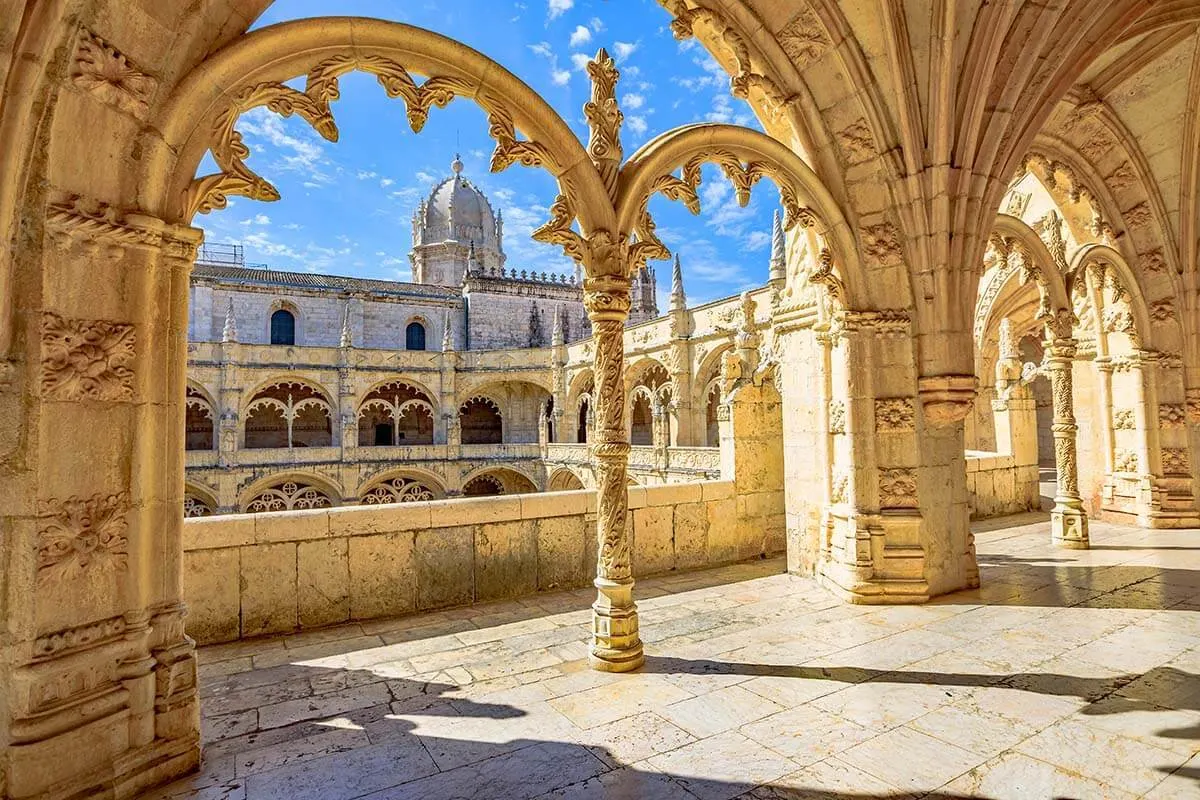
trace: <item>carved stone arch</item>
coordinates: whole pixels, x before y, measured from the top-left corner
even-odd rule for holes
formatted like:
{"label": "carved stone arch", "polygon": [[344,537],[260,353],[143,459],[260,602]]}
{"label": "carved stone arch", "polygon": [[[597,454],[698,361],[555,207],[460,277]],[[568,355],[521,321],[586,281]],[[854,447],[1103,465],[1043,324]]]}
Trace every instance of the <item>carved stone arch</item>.
{"label": "carved stone arch", "polygon": [[[537,93],[493,60],[459,42],[419,28],[377,19],[331,17],[299,20],[272,25],[236,39],[187,75],[147,126],[140,144],[145,155],[140,180],[144,208],[166,221],[189,224],[196,211],[223,207],[228,194],[242,194],[264,200],[277,199],[278,191],[246,166],[240,137],[234,132],[238,116],[251,108],[265,106],[282,115],[300,114],[325,138],[336,141],[338,133],[329,104],[338,97],[338,77],[356,69],[375,74],[389,95],[404,98],[413,130],[419,132],[431,107],[442,107],[456,97],[469,98],[482,107],[489,118],[489,134],[498,142],[491,161],[494,172],[516,163],[546,167],[577,206],[583,232],[615,228],[606,187],[573,131]],[[194,180],[193,176],[211,145],[221,173]],[[305,92],[290,89],[283,82],[307,75]],[[429,76],[418,86],[409,73]]]}
{"label": "carved stone arch", "polygon": [[[1132,318],[1135,336],[1146,348],[1159,349],[1163,346],[1163,332],[1152,323],[1150,307],[1138,278],[1120,252],[1108,246],[1099,244],[1088,244],[1080,248],[1072,255],[1069,274],[1073,283],[1076,277],[1082,278],[1089,266],[1098,265],[1107,270],[1112,270],[1127,298]],[[1178,339],[1184,339],[1176,319],[1174,327]],[[1176,340],[1176,346],[1186,346],[1186,342]],[[1099,336],[1104,332],[1098,329],[1094,333]],[[1095,320],[1098,326],[1101,320]]]}
{"label": "carved stone arch", "polygon": [[546,491],[551,492],[581,490],[585,488],[582,480],[571,470],[565,467],[560,467],[552,472],[548,479]]}
{"label": "carved stone arch", "polygon": [[332,399],[336,395],[317,379],[303,374],[287,373],[281,373],[261,380],[248,391],[243,392],[243,406],[240,410],[243,416],[251,403],[264,391],[276,385],[291,384],[299,384],[306,387],[326,402],[332,410],[334,403]]}
{"label": "carved stone arch", "polygon": [[[847,166],[875,160],[887,176],[894,172],[880,155],[890,150],[889,114],[864,54],[841,7],[833,0],[815,0],[779,6],[780,13],[764,19],[750,4],[710,0],[659,0],[677,19],[672,25],[678,39],[692,34],[731,75],[732,86],[744,86],[746,98],[770,135],[791,145],[829,181],[837,196],[848,205],[855,202],[845,180]],[[845,115],[854,121],[835,126],[827,110],[817,100],[810,86],[820,86],[820,97],[853,98],[854,109]],[[846,101],[836,105],[845,111]]]}
{"label": "carved stone arch", "polygon": [[503,467],[485,466],[474,469],[463,478],[462,485],[464,494],[467,494],[467,487],[474,481],[491,479],[499,483],[503,490],[502,494],[527,493],[538,491],[539,482],[523,469],[512,465]]}
{"label": "carved stone arch", "polygon": [[441,499],[445,497],[445,489],[441,478],[428,470],[407,467],[400,469],[389,470],[372,476],[355,492],[360,504],[387,504],[393,502],[414,502]]}
{"label": "carved stone arch", "polygon": [[699,391],[693,399],[696,408],[700,408],[707,397],[708,386],[714,382],[719,382],[723,356],[733,349],[733,342],[724,342],[717,345],[702,358],[695,371],[693,385]]}
{"label": "carved stone arch", "polygon": [[184,402],[185,408],[185,450],[214,450],[217,446],[217,428],[219,413],[218,408],[205,388],[195,381],[189,380],[186,385]]}
{"label": "carved stone arch", "polygon": [[185,481],[184,488],[183,512],[184,518],[208,516],[217,513],[220,507],[216,492],[208,487],[192,481]]}
{"label": "carved stone arch", "polygon": [[590,397],[594,389],[595,377],[592,368],[588,367],[581,370],[573,377],[568,385],[567,398],[567,409],[577,411],[581,400],[585,395]]}
{"label": "carved stone arch", "polygon": [[997,217],[989,244],[989,257],[998,260],[998,265],[986,273],[977,290],[974,326],[977,349],[982,347],[984,332],[993,328],[994,303],[1003,287],[1014,280],[1022,282],[1033,281],[1037,287],[1041,305],[1038,315],[1048,326],[1054,326],[1057,337],[1070,337],[1073,323],[1072,305],[1066,286],[1066,278],[1044,242],[1022,219],[1001,213]]}
{"label": "carved stone arch", "polygon": [[[707,124],[678,127],[653,139],[632,155],[623,169],[617,204],[619,230],[626,236],[634,235],[649,257],[663,257],[653,252],[662,246],[654,234],[645,203],[654,192],[683,202],[694,212],[700,207],[697,189],[701,181],[700,167],[705,163],[716,163],[733,184],[740,202],[748,201],[751,186],[764,177],[769,177],[778,185],[784,210],[784,227],[790,232],[799,226],[817,235],[822,266],[806,277],[809,282],[822,285],[844,305],[859,308],[897,306],[895,294],[874,299],[859,258],[859,241],[838,204],[810,167],[785,145],[760,132],[735,126]],[[911,308],[912,291],[910,286],[902,305]],[[784,294],[794,293],[797,287],[788,287]]]}
{"label": "carved stone arch", "polygon": [[[332,479],[312,473],[288,472],[268,475],[256,481],[239,493],[238,508],[247,513],[257,513],[263,511],[294,510],[340,506],[343,493],[341,489]],[[313,489],[322,496],[307,496],[304,489]]]}
{"label": "carved stone arch", "polygon": [[436,394],[429,389],[423,382],[408,375],[382,379],[371,384],[361,393],[360,397],[365,400],[373,393],[380,391],[385,387],[395,384],[400,384],[409,388],[420,395],[424,400],[436,409],[437,405],[435,400]]}

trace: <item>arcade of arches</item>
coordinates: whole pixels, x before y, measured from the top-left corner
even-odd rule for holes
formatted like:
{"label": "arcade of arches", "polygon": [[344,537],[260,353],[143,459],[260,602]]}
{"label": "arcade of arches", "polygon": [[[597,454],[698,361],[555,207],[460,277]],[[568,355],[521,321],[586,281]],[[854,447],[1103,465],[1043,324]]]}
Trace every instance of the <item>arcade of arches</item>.
{"label": "arcade of arches", "polygon": [[[409,541],[386,521],[453,516],[482,587],[555,525],[540,526],[526,545],[480,534],[491,513],[536,510],[539,498],[489,495],[586,488],[593,504],[577,513],[596,533],[585,553],[596,591],[588,660],[597,671],[635,671],[645,663],[634,584],[652,539],[676,550],[658,569],[699,563],[672,533],[690,520],[785,551],[787,568],[848,603],[913,604],[968,589],[985,598],[970,519],[1039,508],[1039,465],[1056,473],[1044,536],[1062,554],[1090,547],[1092,522],[1127,524],[1147,541],[1200,527],[1200,12],[1194,2],[1132,0],[984,3],[660,0],[678,38],[696,38],[730,74],[730,91],[751,103],[765,132],[714,123],[669,130],[632,155],[622,152],[616,66],[602,49],[591,64],[586,143],[528,86],[484,55],[436,34],[374,19],[301,20],[244,33],[267,0],[0,1],[0,449],[0,797],[128,797],[198,766],[201,700],[194,643],[186,631],[183,566],[191,535],[214,511],[247,511],[241,531],[283,523],[360,526],[370,545],[349,536],[348,559],[378,571],[354,589],[390,598],[445,564],[417,553],[411,571],[384,574]],[[544,168],[560,188],[535,239],[557,245],[580,265],[590,337],[540,350],[546,379],[532,383],[496,373],[443,394],[401,373],[381,382],[346,378],[352,345],[325,349],[320,374],[262,374],[225,397],[187,376],[189,279],[202,237],[195,215],[221,211],[231,196],[269,202],[279,193],[248,165],[236,120],[251,107],[299,116],[333,141],[338,78],[354,69],[374,74],[416,130],[452,98],[481,106],[496,144],[492,169]],[[680,285],[667,315],[629,328],[630,288],[651,259],[668,258],[646,206],[651,193],[698,207],[702,163],[716,164],[742,198],[763,178],[779,187],[782,206],[765,287],[689,310]],[[402,445],[477,447],[452,488],[475,499],[451,502],[426,470],[360,468],[331,480],[317,465]],[[721,481],[678,486],[679,505],[650,506],[636,476],[700,464],[715,444]],[[268,325],[273,347],[307,346],[306,318],[291,308]],[[500,447],[550,447],[537,476],[487,460]],[[447,366],[421,331],[407,331],[405,356],[427,376]],[[233,337],[211,345],[212,370],[240,370]],[[226,486],[193,486],[191,466],[235,475]],[[358,621],[396,606],[367,599],[344,614]],[[729,546],[710,558],[731,561],[758,553]],[[468,601],[434,591],[429,608]],[[196,174],[207,153],[217,172]]]}

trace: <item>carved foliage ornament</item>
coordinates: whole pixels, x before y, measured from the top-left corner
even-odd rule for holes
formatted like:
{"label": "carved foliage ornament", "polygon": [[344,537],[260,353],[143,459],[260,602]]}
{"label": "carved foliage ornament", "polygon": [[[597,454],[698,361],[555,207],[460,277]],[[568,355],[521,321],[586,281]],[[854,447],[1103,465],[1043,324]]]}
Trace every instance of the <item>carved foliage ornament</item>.
{"label": "carved foliage ornament", "polygon": [[902,468],[880,469],[879,483],[880,499],[881,508],[918,508],[916,476],[912,469]]}
{"label": "carved foliage ornament", "polygon": [[1189,461],[1189,456],[1187,448],[1164,448],[1162,451],[1162,461],[1164,474],[1176,476],[1190,476]]}
{"label": "carved foliage ornament", "polygon": [[128,557],[128,543],[125,536],[127,525],[126,515],[129,509],[129,496],[127,491],[112,495],[97,495],[84,499],[73,497],[63,501],[53,500],[39,502],[38,563],[38,584],[45,586],[58,586],[95,573],[110,573],[125,569]]}
{"label": "carved foliage ornament", "polygon": [[135,334],[134,325],[98,320],[68,319],[51,312],[44,312],[42,320],[41,388],[46,399],[71,401],[83,399],[126,401],[133,399],[133,372],[130,368],[134,358]]}
{"label": "carved foliage ornament", "polygon": [[1131,409],[1115,409],[1113,415],[1113,426],[1115,430],[1135,430],[1136,424],[1135,412]]}
{"label": "carved foliage ornament", "polygon": [[[329,104],[340,96],[338,78],[356,69],[375,75],[389,96],[405,101],[410,127],[420,133],[432,107],[445,107],[454,97],[474,95],[476,87],[472,79],[434,75],[419,86],[402,64],[378,54],[335,55],[315,65],[308,74],[305,91],[301,92],[276,81],[251,85],[240,91],[214,122],[212,154],[221,172],[195,179],[186,191],[184,201],[186,215],[202,213],[226,207],[228,195],[242,195],[258,200],[271,201],[279,199],[278,190],[246,166],[249,151],[235,125],[243,112],[262,106],[284,118],[298,113],[327,141],[337,141],[338,131]],[[490,167],[493,172],[499,172],[514,163],[530,166],[545,165],[553,169],[555,163],[546,148],[536,142],[518,139],[513,117],[501,100],[481,92],[474,98],[488,116],[489,136],[496,141]]]}
{"label": "carved foliage ornament", "polygon": [[885,398],[875,400],[876,429],[880,432],[898,432],[915,430],[915,410],[912,400],[908,398]]}
{"label": "carved foliage ornament", "polygon": [[145,115],[149,100],[157,86],[157,80],[137,68],[122,54],[106,42],[85,29],[81,30],[72,70],[72,82],[77,86],[91,93],[101,101],[136,116]]}
{"label": "carved foliage ornament", "polygon": [[830,402],[829,411],[829,423],[830,433],[835,434],[844,434],[846,431],[846,407],[844,402],[839,400],[834,400]]}
{"label": "carved foliage ornament", "polygon": [[817,16],[810,8],[803,7],[800,12],[787,23],[778,33],[776,37],[784,51],[799,70],[817,60],[832,46],[829,37]]}

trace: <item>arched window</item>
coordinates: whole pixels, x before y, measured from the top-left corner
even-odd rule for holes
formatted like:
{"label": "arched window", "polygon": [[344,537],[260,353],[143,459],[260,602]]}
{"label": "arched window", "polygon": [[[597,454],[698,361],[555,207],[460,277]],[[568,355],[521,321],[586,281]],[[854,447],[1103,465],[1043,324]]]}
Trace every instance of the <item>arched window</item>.
{"label": "arched window", "polygon": [[485,398],[474,398],[460,406],[459,417],[462,444],[499,444],[503,442],[503,422],[499,409],[493,401]]}
{"label": "arched window", "polygon": [[579,404],[577,431],[577,443],[587,443],[589,407],[589,401],[585,398]]}
{"label": "arched window", "polygon": [[295,345],[295,317],[291,312],[285,309],[279,309],[272,314],[270,324],[270,344],[275,345]]}
{"label": "arched window", "polygon": [[643,394],[638,394],[633,401],[631,412],[631,420],[630,443],[636,446],[644,446],[653,444],[653,422],[650,398]]}
{"label": "arched window", "polygon": [[411,322],[406,329],[406,349],[412,351],[424,351],[426,348],[426,331],[424,326],[419,322]]}

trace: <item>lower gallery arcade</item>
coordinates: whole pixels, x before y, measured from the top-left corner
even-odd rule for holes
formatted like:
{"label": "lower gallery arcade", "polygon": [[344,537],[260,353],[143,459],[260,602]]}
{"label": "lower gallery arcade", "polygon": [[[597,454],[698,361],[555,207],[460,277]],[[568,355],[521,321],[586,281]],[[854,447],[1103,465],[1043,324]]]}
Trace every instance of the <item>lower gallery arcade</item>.
{"label": "lower gallery arcade", "polygon": [[[1016,4],[952,23],[930,10],[879,18],[838,2],[661,0],[675,34],[707,47],[759,115],[763,131],[709,122],[668,131],[630,155],[622,151],[617,64],[601,49],[590,63],[586,142],[534,91],[486,56],[438,34],[383,20],[328,17],[246,30],[266,2],[61,3],[8,3],[1,20],[0,345],[0,798],[133,797],[202,770],[159,796],[543,796],[652,796],[704,797],[905,796],[1011,797],[1022,779],[1064,796],[1184,796],[1195,776],[1200,627],[1200,304],[1196,264],[1200,200],[1196,87],[1164,78],[1200,61],[1196,16],[1189,3]],[[299,117],[333,142],[338,79],[356,69],[376,76],[391,102],[404,102],[414,132],[451,99],[480,106],[495,144],[491,169],[546,169],[560,191],[535,236],[577,262],[590,335],[523,350],[462,350],[448,333],[439,351],[421,330],[397,360],[346,333],[338,347],[239,344],[235,333],[189,348],[188,296],[202,238],[198,216],[279,193],[249,166],[236,122],[253,107]],[[653,193],[698,208],[701,164],[715,164],[740,198],[766,179],[783,201],[766,285],[689,309],[680,284],[667,315],[630,324],[631,286],[650,261],[669,258],[646,205]],[[908,41],[947,41],[946,63],[917,77]],[[962,31],[1003,29],[996,53]],[[1147,131],[1141,102],[1175,114]],[[1103,752],[1137,767],[1106,777]],[[1090,758],[1059,743],[1093,741]],[[953,736],[954,719],[979,736]]]}

